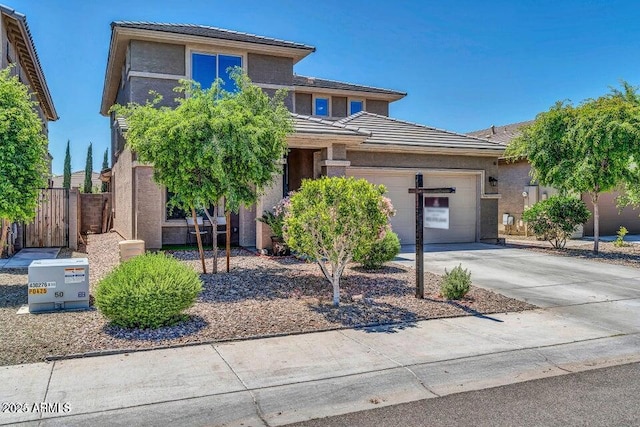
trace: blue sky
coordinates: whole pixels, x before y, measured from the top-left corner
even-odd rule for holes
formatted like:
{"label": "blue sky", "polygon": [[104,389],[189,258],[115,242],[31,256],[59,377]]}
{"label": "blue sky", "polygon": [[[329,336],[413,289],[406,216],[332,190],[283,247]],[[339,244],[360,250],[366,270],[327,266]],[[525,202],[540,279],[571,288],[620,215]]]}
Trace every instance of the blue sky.
{"label": "blue sky", "polygon": [[110,21],[133,20],[203,24],[316,45],[316,52],[297,64],[295,71],[300,74],[407,91],[408,97],[391,105],[390,116],[458,132],[532,119],[538,112],[546,110],[557,100],[570,99],[577,102],[586,98],[599,96],[623,79],[635,85],[640,84],[640,1],[512,1],[382,1],[366,0],[309,2],[305,1],[123,0],[0,0],[7,5],[26,15],[60,120],[50,124],[50,150],[54,157],[53,173],[62,173],[66,140],[71,139],[73,170],[83,170],[88,142],[93,142],[94,170],[99,170],[110,137],[108,120],[99,114],[110,32]]}

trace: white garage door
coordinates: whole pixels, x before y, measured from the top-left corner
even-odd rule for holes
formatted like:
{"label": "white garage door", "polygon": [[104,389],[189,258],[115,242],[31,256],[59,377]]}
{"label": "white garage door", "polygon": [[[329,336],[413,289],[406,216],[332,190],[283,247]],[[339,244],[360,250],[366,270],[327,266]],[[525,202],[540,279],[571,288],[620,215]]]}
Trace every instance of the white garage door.
{"label": "white garage door", "polygon": [[[459,243],[476,241],[477,189],[477,175],[465,175],[457,174],[447,175],[443,173],[434,174],[423,171],[424,179],[424,187],[431,188],[438,187],[456,187],[456,193],[450,194],[438,194],[432,196],[449,197],[450,226],[448,230],[425,228],[424,243]],[[392,229],[399,235],[402,244],[415,244],[415,196],[408,193],[408,189],[415,186],[415,171],[376,170],[364,168],[347,168],[347,175],[365,179],[374,184],[384,184],[388,191],[386,196],[390,198],[396,210],[396,215],[391,218]]]}

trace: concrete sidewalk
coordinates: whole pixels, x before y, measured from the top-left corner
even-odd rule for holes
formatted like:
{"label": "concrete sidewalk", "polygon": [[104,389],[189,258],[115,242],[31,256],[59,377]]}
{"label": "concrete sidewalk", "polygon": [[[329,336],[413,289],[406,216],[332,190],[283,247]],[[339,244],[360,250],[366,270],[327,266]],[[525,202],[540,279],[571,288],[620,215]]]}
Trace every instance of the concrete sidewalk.
{"label": "concrete sidewalk", "polygon": [[[3,402],[23,402],[28,404],[28,413],[0,412],[0,424],[14,424],[21,421],[33,421],[37,425],[277,425],[433,397],[640,360],[639,318],[635,319],[634,332],[616,330],[582,321],[581,314],[536,310],[530,312],[426,321],[404,330],[395,328],[335,331],[214,345],[207,345],[5,367],[0,368],[0,394]],[[32,404],[41,402],[68,404],[68,411],[32,412]]]}
{"label": "concrete sidewalk", "polygon": [[[429,268],[439,271],[455,261],[472,268],[474,282],[518,297],[536,300],[547,308],[527,312],[425,321],[410,326],[346,330],[87,358],[0,368],[0,401],[27,403],[26,413],[0,411],[0,424],[14,424],[21,421],[34,425],[283,425],[288,423],[529,380],[606,366],[640,361],[640,270],[588,261],[559,257],[484,245],[425,254]],[[53,411],[33,412],[33,403],[60,404]],[[534,274],[547,268],[547,274]]]}
{"label": "concrete sidewalk", "polygon": [[0,269],[5,269],[28,268],[32,261],[40,259],[56,259],[61,248],[27,248],[19,251],[11,258],[0,259]]}

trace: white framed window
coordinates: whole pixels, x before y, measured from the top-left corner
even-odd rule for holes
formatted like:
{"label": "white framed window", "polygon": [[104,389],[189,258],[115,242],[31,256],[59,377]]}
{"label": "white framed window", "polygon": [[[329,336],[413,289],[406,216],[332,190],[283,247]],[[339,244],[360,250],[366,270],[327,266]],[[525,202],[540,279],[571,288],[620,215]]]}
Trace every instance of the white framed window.
{"label": "white framed window", "polygon": [[331,107],[331,96],[313,96],[313,115],[318,116],[327,117],[331,117],[330,105]]}

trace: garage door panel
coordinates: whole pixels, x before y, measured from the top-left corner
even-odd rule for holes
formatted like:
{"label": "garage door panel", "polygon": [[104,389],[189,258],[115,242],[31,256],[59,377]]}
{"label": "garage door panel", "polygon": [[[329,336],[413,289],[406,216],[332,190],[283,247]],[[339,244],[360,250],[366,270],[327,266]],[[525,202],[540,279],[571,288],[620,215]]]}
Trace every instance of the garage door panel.
{"label": "garage door panel", "polygon": [[[456,193],[450,194],[436,194],[432,196],[449,197],[450,217],[450,228],[446,230],[425,228],[424,243],[451,243],[474,242],[476,237],[477,193],[476,175],[435,175],[424,172],[424,186],[429,188],[446,187],[456,187]],[[387,195],[396,209],[396,215],[390,219],[393,230],[398,234],[402,244],[415,244],[415,196],[408,193],[408,189],[415,185],[415,172],[389,171],[378,171],[351,169],[347,173],[352,176],[365,179],[370,182],[377,185],[382,184],[387,188]]]}

